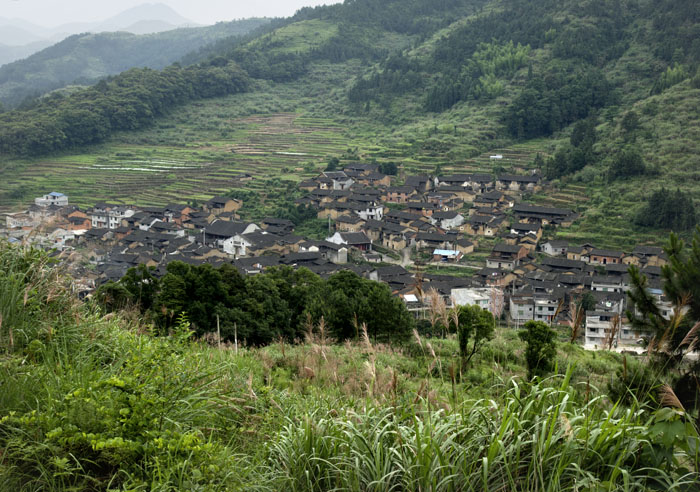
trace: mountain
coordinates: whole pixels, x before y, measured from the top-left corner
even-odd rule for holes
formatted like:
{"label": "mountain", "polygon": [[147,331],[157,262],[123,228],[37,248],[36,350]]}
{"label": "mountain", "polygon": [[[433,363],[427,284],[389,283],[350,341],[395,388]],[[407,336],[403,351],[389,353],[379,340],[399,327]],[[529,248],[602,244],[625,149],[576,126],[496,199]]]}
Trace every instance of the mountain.
{"label": "mountain", "polygon": [[0,21],[0,44],[14,46],[21,46],[40,41],[44,38],[35,34],[24,28],[5,23]]}
{"label": "mountain", "polygon": [[0,101],[9,106],[16,105],[29,96],[37,95],[72,84],[90,84],[103,77],[115,74],[133,67],[147,67],[159,69],[179,60],[187,52],[221,38],[246,34],[252,30],[267,23],[267,19],[249,19],[237,21],[219,23],[213,26],[193,28],[181,28],[154,34],[139,35],[123,32],[73,35],[58,43],[26,58],[0,67]]}
{"label": "mountain", "polygon": [[53,42],[44,40],[45,41],[36,41],[25,45],[19,46],[0,44],[0,67],[8,63],[31,56],[32,54],[37,52],[54,44]]}
{"label": "mountain", "polygon": [[[700,82],[699,3],[691,0],[440,0],[357,0],[329,6],[303,9],[290,18],[278,20],[244,37],[224,37],[183,57],[183,63],[223,67],[235,62],[254,80],[252,93],[237,96],[231,106],[239,116],[280,112],[299,112],[345,129],[361,141],[358,158],[405,163],[405,170],[428,172],[526,172],[538,170],[550,180],[549,192],[529,198],[539,204],[574,208],[583,218],[565,233],[574,241],[590,240],[598,244],[619,244],[655,234],[642,217],[647,201],[656,190],[672,190],[694,199],[700,195]],[[219,142],[227,132],[211,135],[204,129],[172,131],[172,144]],[[213,109],[205,116],[206,128],[229,127],[230,115]],[[477,157],[501,148],[521,157],[495,163]],[[0,119],[0,128],[19,124],[22,112]],[[163,128],[180,128],[187,117],[163,122]],[[222,160],[231,150],[224,143],[212,150]],[[141,135],[119,137],[135,148]],[[41,102],[28,114],[40,118]],[[59,138],[55,151],[67,148]],[[13,143],[4,140],[5,149],[13,149]],[[166,141],[160,134],[149,141]],[[261,164],[274,170],[274,161]]]}
{"label": "mountain", "polygon": [[19,19],[9,19],[0,17],[0,66],[29,56],[44,48],[62,40],[71,35],[89,32],[93,33],[122,31],[140,35],[167,31],[183,27],[199,27],[196,23],[183,17],[167,5],[156,3],[144,4],[131,8],[103,21],[93,22],[75,22],[52,27],[44,27]]}
{"label": "mountain", "polygon": [[[128,32],[132,32],[128,27],[146,22],[154,22],[153,29],[167,30],[177,27],[194,27],[198,25],[192,21],[181,16],[174,10],[165,4],[159,3],[147,3],[126,10],[108,19],[97,24],[89,30],[96,32],[106,32],[123,30]],[[160,32],[157,30],[152,31],[146,31],[140,33],[155,32]]]}

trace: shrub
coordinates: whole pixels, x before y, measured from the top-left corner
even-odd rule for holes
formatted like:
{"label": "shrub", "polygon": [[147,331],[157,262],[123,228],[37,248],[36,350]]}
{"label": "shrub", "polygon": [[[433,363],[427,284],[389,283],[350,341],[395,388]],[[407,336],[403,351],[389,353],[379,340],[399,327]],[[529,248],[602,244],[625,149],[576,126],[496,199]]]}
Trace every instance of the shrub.
{"label": "shrub", "polygon": [[524,325],[525,331],[519,332],[519,337],[526,342],[526,360],[528,372],[528,377],[531,379],[537,376],[543,376],[549,373],[553,370],[554,366],[553,362],[556,355],[556,346],[555,341],[556,333],[546,323],[539,321],[529,321]]}

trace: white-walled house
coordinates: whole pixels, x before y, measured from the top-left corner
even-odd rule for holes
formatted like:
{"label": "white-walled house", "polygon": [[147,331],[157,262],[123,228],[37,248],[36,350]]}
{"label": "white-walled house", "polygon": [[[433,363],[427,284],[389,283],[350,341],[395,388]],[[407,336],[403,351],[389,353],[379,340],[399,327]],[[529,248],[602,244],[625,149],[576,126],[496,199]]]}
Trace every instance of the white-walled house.
{"label": "white-walled house", "polygon": [[62,193],[56,192],[52,192],[43,196],[35,198],[35,204],[42,207],[55,206],[63,207],[68,205],[68,196]]}

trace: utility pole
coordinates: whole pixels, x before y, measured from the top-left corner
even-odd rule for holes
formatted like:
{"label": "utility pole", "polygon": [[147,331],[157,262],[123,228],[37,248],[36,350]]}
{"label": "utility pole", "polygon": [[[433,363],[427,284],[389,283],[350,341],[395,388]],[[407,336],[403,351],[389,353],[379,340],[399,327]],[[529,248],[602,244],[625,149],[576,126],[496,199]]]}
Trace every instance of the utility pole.
{"label": "utility pole", "polygon": [[238,349],[237,330],[237,323],[234,323],[234,335],[235,351],[235,355],[238,355]]}
{"label": "utility pole", "polygon": [[220,326],[220,321],[218,313],[216,316],[217,320],[217,332],[218,348],[221,349],[221,345]]}

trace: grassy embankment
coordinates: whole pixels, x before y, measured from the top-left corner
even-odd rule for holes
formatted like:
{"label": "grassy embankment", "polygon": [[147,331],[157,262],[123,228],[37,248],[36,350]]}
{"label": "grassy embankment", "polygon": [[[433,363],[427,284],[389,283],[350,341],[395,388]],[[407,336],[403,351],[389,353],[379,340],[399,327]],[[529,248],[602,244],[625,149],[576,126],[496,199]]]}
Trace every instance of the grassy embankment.
{"label": "grassy embankment", "polygon": [[697,443],[697,434],[678,408],[660,411],[632,400],[628,407],[604,397],[607,382],[626,369],[632,373],[639,362],[628,358],[623,370],[622,356],[605,352],[590,353],[562,341],[558,345],[559,375],[531,386],[523,377],[523,348],[514,331],[503,326],[467,368],[459,369],[456,340],[416,338],[410,345],[394,346],[373,345],[368,338],[337,345],[318,327],[298,344],[279,343],[265,348],[219,347],[192,341],[184,319],[169,338],[152,337],[149,326],[127,314],[105,317],[72,299],[67,284],[41,253],[20,251],[0,246],[0,307],[4,322],[0,328],[0,481],[10,490],[214,490],[425,490],[578,490],[583,482],[591,490],[640,490],[647,487],[689,491],[697,477],[697,456],[688,453],[688,443]]}

